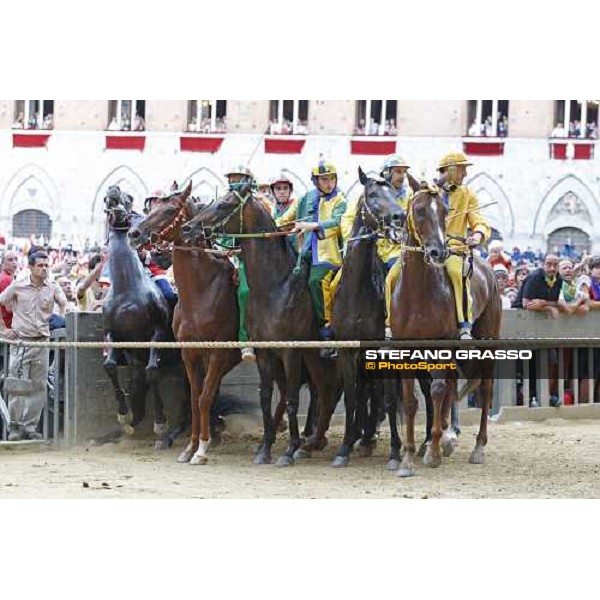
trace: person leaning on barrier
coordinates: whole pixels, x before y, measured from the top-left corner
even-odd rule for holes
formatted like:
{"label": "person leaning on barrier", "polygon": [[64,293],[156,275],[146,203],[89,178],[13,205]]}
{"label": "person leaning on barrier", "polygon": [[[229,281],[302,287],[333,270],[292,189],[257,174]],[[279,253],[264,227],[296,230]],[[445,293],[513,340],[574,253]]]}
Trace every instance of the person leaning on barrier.
{"label": "person leaning on barrier", "polygon": [[548,313],[552,318],[556,318],[563,309],[558,303],[563,281],[558,271],[559,258],[554,254],[550,253],[545,256],[543,266],[529,274],[520,291],[521,297],[521,304],[519,305],[519,296],[516,297],[517,308],[522,308],[531,311]]}
{"label": "person leaning on barrier", "polygon": [[[0,304],[11,307],[13,314],[12,328],[8,329],[0,319],[0,336],[9,340],[48,342],[49,337],[49,322],[55,303],[58,304],[60,316],[64,316],[67,300],[64,293],[58,284],[48,279],[48,255],[44,252],[37,252],[29,255],[28,261],[30,272],[27,278],[12,283],[0,296]],[[37,430],[40,418],[47,399],[47,388],[49,353],[49,347],[20,347],[13,344],[10,349],[9,376],[5,379],[4,390],[8,396],[8,404],[11,421],[9,425],[9,441],[17,441],[23,439],[42,439]]]}
{"label": "person leaning on barrier", "polygon": [[[0,267],[0,293],[9,287],[13,283],[18,264],[18,254],[12,250],[8,250],[4,253]],[[1,309],[1,313],[2,319],[6,327],[10,328],[12,320],[12,313],[9,308],[2,306]]]}

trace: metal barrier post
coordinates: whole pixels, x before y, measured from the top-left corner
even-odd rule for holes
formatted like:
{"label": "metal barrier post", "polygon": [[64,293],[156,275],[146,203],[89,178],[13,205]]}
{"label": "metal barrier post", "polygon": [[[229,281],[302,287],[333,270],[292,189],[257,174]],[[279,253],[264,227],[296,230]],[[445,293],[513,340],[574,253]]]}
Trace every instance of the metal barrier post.
{"label": "metal barrier post", "polygon": [[564,371],[563,373],[565,363],[564,358],[564,348],[557,348],[558,372],[558,397],[560,402],[564,402],[564,391],[565,387],[564,382]]}
{"label": "metal barrier post", "polygon": [[537,352],[537,358],[538,362],[536,372],[539,398],[538,399],[540,406],[549,407],[549,383],[548,378],[549,374],[548,363],[549,354],[548,349],[545,348]]}
{"label": "metal barrier post", "polygon": [[579,404],[579,381],[580,377],[579,368],[579,348],[573,348],[573,360],[572,358],[573,365],[573,385],[573,405],[576,406]]}
{"label": "metal barrier post", "polygon": [[588,375],[588,401],[591,405],[594,401],[594,375],[593,352],[593,348],[588,348],[587,353]]}
{"label": "metal barrier post", "polygon": [[529,407],[530,399],[530,360],[524,359],[522,362],[523,367],[522,380],[522,386],[523,406]]}

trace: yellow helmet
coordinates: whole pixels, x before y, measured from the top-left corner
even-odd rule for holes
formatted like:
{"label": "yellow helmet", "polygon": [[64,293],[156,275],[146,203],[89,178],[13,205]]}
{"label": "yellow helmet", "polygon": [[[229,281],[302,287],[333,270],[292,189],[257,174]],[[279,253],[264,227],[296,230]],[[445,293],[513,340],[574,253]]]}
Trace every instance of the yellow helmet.
{"label": "yellow helmet", "polygon": [[311,174],[313,178],[324,175],[338,175],[335,166],[331,163],[324,160],[320,160],[316,166],[312,170]]}
{"label": "yellow helmet", "polygon": [[441,159],[438,166],[438,170],[440,170],[452,166],[472,166],[473,163],[469,162],[468,158],[464,153],[460,152],[454,152],[446,155]]}

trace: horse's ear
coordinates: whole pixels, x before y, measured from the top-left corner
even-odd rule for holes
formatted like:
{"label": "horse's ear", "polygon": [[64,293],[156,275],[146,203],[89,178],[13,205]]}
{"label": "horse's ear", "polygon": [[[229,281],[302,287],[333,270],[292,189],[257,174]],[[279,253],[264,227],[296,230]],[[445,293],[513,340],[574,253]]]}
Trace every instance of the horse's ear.
{"label": "horse's ear", "polygon": [[176,180],[174,180],[171,186],[171,187],[170,191],[173,192],[177,191],[178,187],[178,184]]}
{"label": "horse's ear", "polygon": [[429,188],[429,183],[425,180],[421,180],[420,185],[420,190],[428,190]]}
{"label": "horse's ear", "polygon": [[359,179],[360,182],[363,186],[367,184],[368,180],[368,178],[360,166],[358,167]]}
{"label": "horse's ear", "polygon": [[183,193],[183,197],[187,199],[190,195],[192,190],[192,181],[191,178]]}

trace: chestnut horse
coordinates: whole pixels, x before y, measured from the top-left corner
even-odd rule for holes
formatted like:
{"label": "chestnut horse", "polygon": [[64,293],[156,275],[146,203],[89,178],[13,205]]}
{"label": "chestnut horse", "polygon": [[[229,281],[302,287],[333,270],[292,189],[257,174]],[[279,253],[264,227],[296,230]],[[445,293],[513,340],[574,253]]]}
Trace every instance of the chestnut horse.
{"label": "chestnut horse", "polygon": [[[274,235],[276,226],[271,216],[254,196],[250,185],[242,185],[239,190],[231,191],[214,203],[203,208],[198,215],[182,228],[183,238],[190,240],[224,234],[236,237],[241,246],[242,258],[245,263],[250,291],[247,308],[247,330],[251,341],[282,341],[319,340],[319,335],[306,275],[297,268],[297,256],[287,237]],[[330,362],[320,359],[318,349],[300,350],[292,346],[282,349],[257,349],[256,353],[261,385],[260,396],[264,427],[263,442],[255,458],[255,464],[268,464],[271,460],[271,448],[275,440],[276,428],[271,409],[273,382],[281,375],[287,401],[290,440],[287,450],[277,461],[278,466],[294,465],[294,455],[301,445],[297,416],[303,358],[316,388],[319,402],[317,430],[305,447],[312,449],[322,448],[326,443],[325,434],[328,424],[327,415],[331,413],[337,399],[335,369],[331,369]]]}
{"label": "chestnut horse", "polygon": [[[190,195],[192,182],[182,191],[174,191],[169,195],[158,199],[158,206],[129,232],[130,240],[138,246],[154,242],[173,244],[173,271],[179,294],[179,301],[175,308],[173,319],[173,331],[178,341],[237,341],[239,316],[236,289],[234,283],[234,268],[224,252],[213,252],[208,246],[192,247],[183,242],[180,232],[182,223],[192,218],[198,209]],[[211,442],[211,409],[223,377],[241,361],[240,349],[216,348],[182,348],[181,353],[191,389],[192,429],[190,441],[178,458],[178,462],[197,465],[208,463],[207,453]]]}
{"label": "chestnut horse", "polygon": [[[450,251],[446,243],[445,226],[448,212],[438,188],[423,182],[410,203],[407,218],[408,241],[401,255],[402,268],[392,295],[391,328],[395,339],[457,339],[457,326],[454,293],[444,265]],[[474,338],[498,338],[501,324],[501,302],[493,272],[485,262],[475,255],[471,289],[473,298]],[[434,408],[431,442],[424,457],[424,463],[434,467],[441,465],[440,441],[443,435],[448,437],[448,418],[451,406],[457,399],[457,378],[442,370],[434,370],[431,391]],[[487,442],[487,427],[488,413],[492,402],[494,362],[486,359],[478,367],[480,377],[481,419],[475,447],[470,456],[470,463],[484,463],[484,448]],[[414,474],[414,459],[415,449],[414,420],[417,407],[413,379],[403,379],[403,402],[406,430],[404,454],[398,476],[410,476]]]}

